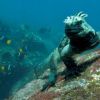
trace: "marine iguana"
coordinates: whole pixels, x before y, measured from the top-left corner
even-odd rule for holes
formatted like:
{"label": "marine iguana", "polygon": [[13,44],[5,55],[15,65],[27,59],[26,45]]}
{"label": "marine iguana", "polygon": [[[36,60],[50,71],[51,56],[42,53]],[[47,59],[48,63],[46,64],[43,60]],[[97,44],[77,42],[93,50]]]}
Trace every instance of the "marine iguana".
{"label": "marine iguana", "polygon": [[65,78],[71,75],[75,74],[79,74],[78,70],[75,68],[77,68],[77,64],[75,62],[73,58],[73,55],[82,53],[83,52],[87,50],[89,50],[97,46],[100,42],[100,37],[98,33],[99,32],[97,32],[87,23],[85,19],[88,15],[82,12],[79,12],[79,13],[73,16],[68,17],[64,20],[65,26],[65,34],[63,38],[58,47],[54,51],[49,57],[47,61],[47,62],[49,61],[51,72],[50,77],[49,75],[48,81],[43,87],[41,91],[44,91],[46,88],[55,84],[57,77],[57,73],[56,69],[58,61],[62,60],[64,63],[66,67],[66,70],[64,70]]}

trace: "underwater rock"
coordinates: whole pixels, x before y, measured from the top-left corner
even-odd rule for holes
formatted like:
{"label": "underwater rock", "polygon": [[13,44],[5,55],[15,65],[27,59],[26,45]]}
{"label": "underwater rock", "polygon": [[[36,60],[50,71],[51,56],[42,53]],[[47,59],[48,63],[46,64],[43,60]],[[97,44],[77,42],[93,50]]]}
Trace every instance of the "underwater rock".
{"label": "underwater rock", "polygon": [[[65,81],[63,77],[59,76],[58,77],[55,86],[50,87],[44,91],[42,92],[40,92],[40,91],[42,87],[45,83],[48,80],[44,79],[40,79],[34,80],[25,85],[24,87],[15,93],[11,96],[10,100],[99,100],[100,96],[100,50],[86,54],[82,55],[78,55],[74,57],[74,58],[78,65],[80,65],[79,72],[80,70],[80,75],[73,78],[71,77],[67,78],[69,79]],[[64,65],[62,62],[58,62],[58,68],[63,69]],[[49,70],[48,73],[43,73],[43,77],[49,73]],[[59,71],[61,71],[60,69]]]}
{"label": "underwater rock", "polygon": [[38,93],[38,92],[42,87],[44,85],[45,81],[40,79],[36,79],[38,80],[34,80],[29,83],[25,86],[24,87],[24,88],[19,90],[15,95],[14,97],[10,98],[10,100],[12,99],[13,100],[28,100],[28,98],[34,94]]}

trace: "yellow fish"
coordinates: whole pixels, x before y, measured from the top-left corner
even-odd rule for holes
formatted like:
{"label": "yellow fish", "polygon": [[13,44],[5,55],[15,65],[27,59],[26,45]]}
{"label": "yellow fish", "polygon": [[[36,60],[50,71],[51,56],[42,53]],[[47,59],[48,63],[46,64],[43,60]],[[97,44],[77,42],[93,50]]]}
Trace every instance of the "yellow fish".
{"label": "yellow fish", "polygon": [[5,72],[5,66],[0,66],[0,72]]}
{"label": "yellow fish", "polygon": [[12,39],[11,41],[10,39],[6,41],[6,44],[9,45],[12,43]]}
{"label": "yellow fish", "polygon": [[19,52],[22,53],[23,51],[22,47],[21,49],[20,47]]}

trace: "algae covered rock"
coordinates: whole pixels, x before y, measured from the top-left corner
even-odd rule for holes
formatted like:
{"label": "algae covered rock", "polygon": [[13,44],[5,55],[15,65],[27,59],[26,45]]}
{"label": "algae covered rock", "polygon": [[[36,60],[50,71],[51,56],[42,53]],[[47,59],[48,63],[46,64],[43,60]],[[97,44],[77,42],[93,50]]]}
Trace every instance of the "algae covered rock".
{"label": "algae covered rock", "polygon": [[[81,55],[76,56],[75,59],[77,63],[77,64],[81,65],[80,75],[78,76],[72,77],[68,77],[68,78],[66,81],[63,77],[59,76],[58,77],[55,86],[50,87],[43,92],[40,92],[41,89],[44,84],[45,84],[46,80],[47,79],[40,79],[34,80],[27,84],[21,89],[14,94],[10,100],[99,100],[100,96],[100,50],[96,51],[95,51],[88,54]],[[63,63],[58,63],[58,67],[59,65],[61,69],[64,66]],[[43,74],[46,75],[48,74]]]}
{"label": "algae covered rock", "polygon": [[13,97],[14,98],[10,98],[10,100],[13,99],[11,100],[28,100],[29,97],[35,94],[39,91],[40,91],[40,90],[45,82],[44,80],[38,79],[33,81],[32,81],[24,86],[25,87],[21,89],[16,93],[15,94]]}

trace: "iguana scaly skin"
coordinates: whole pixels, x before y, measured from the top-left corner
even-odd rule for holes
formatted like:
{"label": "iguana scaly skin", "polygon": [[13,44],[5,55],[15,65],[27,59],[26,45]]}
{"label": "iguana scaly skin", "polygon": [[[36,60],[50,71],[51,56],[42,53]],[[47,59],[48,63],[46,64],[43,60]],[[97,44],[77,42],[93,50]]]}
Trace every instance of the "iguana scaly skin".
{"label": "iguana scaly skin", "polygon": [[[51,86],[55,84],[57,76],[57,64],[62,61],[63,61],[66,67],[65,71],[64,72],[65,76],[66,76],[65,78],[69,76],[70,75],[77,74],[79,73],[77,69],[76,70],[77,66],[77,62],[76,64],[75,61],[73,57],[74,55],[79,54],[87,50],[91,50],[89,49],[93,48],[99,44],[100,40],[98,33],[87,23],[85,19],[88,15],[81,12],[80,12],[76,15],[68,17],[64,20],[65,26],[65,34],[62,40],[59,45],[54,51],[48,58],[46,61],[46,63],[50,66],[51,72],[50,76],[49,77],[48,82],[44,85],[42,90],[44,90],[49,86]],[[90,60],[93,58],[89,59]]]}

